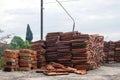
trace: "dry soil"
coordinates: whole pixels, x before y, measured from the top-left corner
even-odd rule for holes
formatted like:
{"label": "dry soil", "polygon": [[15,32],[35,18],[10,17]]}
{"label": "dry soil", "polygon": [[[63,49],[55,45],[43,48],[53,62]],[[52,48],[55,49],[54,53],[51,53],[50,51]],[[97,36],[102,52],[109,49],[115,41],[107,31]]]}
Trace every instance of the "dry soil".
{"label": "dry soil", "polygon": [[68,74],[70,75],[65,75],[51,76],[47,76],[41,73],[35,73],[35,71],[30,71],[26,72],[22,71],[24,72],[19,71],[13,72],[2,72],[4,71],[0,70],[0,80],[120,80],[120,63],[115,63],[117,64],[106,64],[103,66],[102,66],[98,69],[93,70],[89,71],[88,71],[86,75],[80,75],[72,73]]}

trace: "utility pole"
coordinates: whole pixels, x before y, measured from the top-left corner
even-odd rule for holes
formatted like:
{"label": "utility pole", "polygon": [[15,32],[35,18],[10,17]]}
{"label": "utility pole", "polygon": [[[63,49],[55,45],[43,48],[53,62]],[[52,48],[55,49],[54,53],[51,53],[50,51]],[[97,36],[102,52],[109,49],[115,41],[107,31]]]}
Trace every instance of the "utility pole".
{"label": "utility pole", "polygon": [[73,23],[73,27],[72,31],[74,32],[75,26],[75,20],[74,19],[70,14],[64,7],[60,2],[61,1],[56,0],[59,5],[61,6],[68,16],[72,19]]}
{"label": "utility pole", "polygon": [[41,0],[41,17],[40,15],[41,21],[41,40],[43,40],[43,0]]}

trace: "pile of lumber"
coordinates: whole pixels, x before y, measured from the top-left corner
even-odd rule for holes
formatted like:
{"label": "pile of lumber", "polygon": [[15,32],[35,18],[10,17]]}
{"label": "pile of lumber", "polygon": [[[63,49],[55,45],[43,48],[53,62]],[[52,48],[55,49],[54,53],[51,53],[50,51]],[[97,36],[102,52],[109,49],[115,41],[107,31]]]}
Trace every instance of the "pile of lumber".
{"label": "pile of lumber", "polygon": [[77,32],[79,31],[75,31],[73,32],[66,32],[60,35],[60,40],[63,41],[68,41],[72,40],[77,37],[77,36],[81,34],[82,33]]}
{"label": "pile of lumber", "polygon": [[19,67],[18,62],[18,55],[19,51],[11,50],[5,50],[4,52],[4,56],[2,57],[3,65],[3,70],[6,71],[17,71]]}
{"label": "pile of lumber", "polygon": [[115,44],[115,60],[116,62],[120,62],[120,41],[116,41]]}
{"label": "pile of lumber", "polygon": [[31,68],[33,69],[37,69],[37,52],[36,51],[32,51],[31,54],[31,59],[32,63],[31,61],[32,65]]}
{"label": "pile of lumber", "polygon": [[71,52],[71,42],[69,41],[58,41],[57,44],[57,57],[58,63],[65,65],[63,66],[68,66],[73,67],[73,64],[71,62],[72,55]]}
{"label": "pile of lumber", "polygon": [[114,41],[107,41],[109,42],[105,41],[104,46],[104,51],[106,55],[106,60],[105,58],[106,63],[111,63],[120,62],[120,41],[112,42]]}
{"label": "pile of lumber", "polygon": [[86,70],[95,69],[97,68],[104,63],[104,55],[103,51],[104,43],[104,37],[99,35],[92,35],[84,34],[80,34],[74,38],[75,39],[71,41],[72,43],[72,54],[73,58],[72,56],[72,61],[74,65],[75,68],[78,69],[82,69]]}
{"label": "pile of lumber", "polygon": [[57,59],[58,63],[63,64],[65,66],[73,67],[73,63],[71,62],[72,60],[72,56],[71,52],[72,48],[71,41],[69,40],[74,40],[72,39],[77,38],[75,37],[81,34],[77,31],[73,31],[75,32],[66,32],[61,34],[60,37],[60,39],[61,40],[57,41]]}
{"label": "pile of lumber", "polygon": [[103,48],[105,56],[104,59],[105,63],[108,63],[108,59],[109,47],[109,43],[106,41],[104,41],[104,50]]}
{"label": "pile of lumber", "polygon": [[44,66],[39,66],[42,68],[48,64],[46,63],[52,62],[56,62],[61,64],[65,66],[68,66],[73,67],[79,70],[86,70],[95,69],[102,65],[104,63],[104,59],[105,55],[103,51],[104,43],[104,37],[97,34],[93,35],[78,33],[80,32],[77,31],[73,32],[65,32],[67,33],[58,32],[48,33],[46,37],[46,41],[45,42],[39,41],[31,43],[31,48],[32,50],[36,50],[39,55],[40,57],[41,55],[41,59],[37,57],[38,60],[42,62],[39,63],[39,65],[43,65],[41,64],[45,63]]}
{"label": "pile of lumber", "polygon": [[25,49],[24,50],[20,50],[19,53],[19,70],[28,71],[32,69],[30,68],[35,68],[36,70],[37,65],[37,61],[36,56],[37,56],[35,51],[31,50]]}
{"label": "pile of lumber", "polygon": [[82,70],[87,70],[89,68],[89,64],[87,62],[87,54],[86,50],[87,52],[86,46],[87,48],[87,41],[81,40],[71,40],[72,46],[72,62],[75,68]]}
{"label": "pile of lumber", "polygon": [[92,68],[90,67],[90,69],[94,69],[98,68],[99,67],[104,64],[104,59],[105,55],[103,50],[104,46],[104,37],[100,35],[96,34],[98,35],[90,35],[89,48],[89,50],[91,54],[88,55],[91,55],[87,58],[92,60],[89,61],[91,62],[87,62],[91,64],[89,65],[91,66],[92,64]]}
{"label": "pile of lumber", "polygon": [[46,37],[46,45],[47,47],[46,52],[46,56],[47,62],[53,62],[51,61],[56,62],[57,60],[57,51],[56,42],[60,40],[60,35],[63,33],[61,32],[56,32],[52,33],[48,33]]}
{"label": "pile of lumber", "polygon": [[31,50],[35,50],[37,53],[37,68],[41,68],[41,67],[46,65],[46,57],[45,59],[46,48],[45,41],[41,40],[33,42],[30,43],[30,48]]}
{"label": "pile of lumber", "polygon": [[57,62],[64,65],[64,66],[68,66],[73,67],[77,69],[84,70],[82,69],[86,70],[95,69],[102,65],[104,62],[104,56],[105,56],[103,51],[104,43],[104,37],[96,34],[95,35],[83,34],[80,33],[76,31],[74,32],[58,33],[48,33],[46,38],[47,50],[46,56],[47,62]]}
{"label": "pile of lumber", "polygon": [[37,69],[36,72],[39,73],[44,73],[44,74],[49,76],[58,75],[67,75],[71,72],[73,72],[77,74],[81,74],[82,75],[87,74],[86,70],[78,70],[74,68],[69,67],[65,67],[64,65],[58,63],[52,62],[51,62],[44,67],[45,68]]}
{"label": "pile of lumber", "polygon": [[106,62],[109,63],[115,63],[115,42],[111,41],[107,42],[105,42],[104,45],[104,51],[106,55]]}

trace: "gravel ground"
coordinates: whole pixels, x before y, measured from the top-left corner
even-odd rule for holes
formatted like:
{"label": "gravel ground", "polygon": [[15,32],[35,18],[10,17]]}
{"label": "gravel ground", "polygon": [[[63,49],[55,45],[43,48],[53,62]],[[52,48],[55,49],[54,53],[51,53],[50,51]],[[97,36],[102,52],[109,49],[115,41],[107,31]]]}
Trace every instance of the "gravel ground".
{"label": "gravel ground", "polygon": [[2,72],[4,71],[0,70],[0,80],[120,80],[120,63],[115,63],[117,64],[107,64],[99,68],[99,69],[88,71],[86,75],[80,75],[72,73],[68,74],[70,75],[66,75],[50,76],[45,76],[44,74],[40,73],[35,73],[35,71],[24,72],[18,71],[20,72],[16,71],[18,72]]}

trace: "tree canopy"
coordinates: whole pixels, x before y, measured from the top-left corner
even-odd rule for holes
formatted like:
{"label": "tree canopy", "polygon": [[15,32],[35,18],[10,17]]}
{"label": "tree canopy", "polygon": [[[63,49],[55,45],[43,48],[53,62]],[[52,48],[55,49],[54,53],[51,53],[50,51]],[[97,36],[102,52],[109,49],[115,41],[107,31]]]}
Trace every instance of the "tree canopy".
{"label": "tree canopy", "polygon": [[14,36],[12,40],[11,39],[11,43],[10,43],[13,48],[16,49],[28,49],[29,47],[29,42],[28,41],[24,41],[21,37],[17,36]]}
{"label": "tree canopy", "polygon": [[11,41],[11,45],[15,48],[23,48],[23,46],[24,42],[22,38],[18,36],[14,36],[12,40]]}
{"label": "tree canopy", "polygon": [[31,42],[33,38],[33,34],[30,28],[30,26],[31,25],[27,24],[27,28],[26,35],[26,41],[28,41],[30,43]]}

